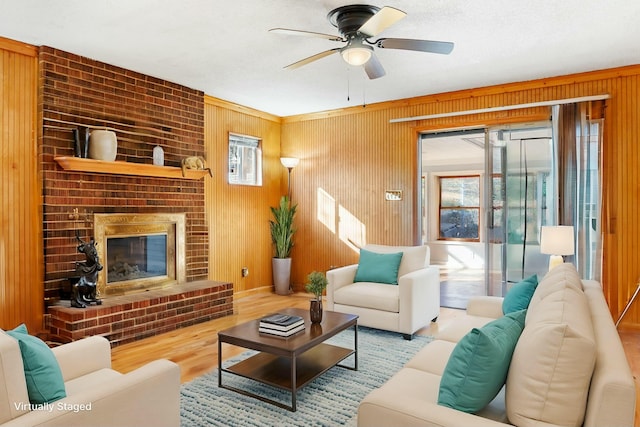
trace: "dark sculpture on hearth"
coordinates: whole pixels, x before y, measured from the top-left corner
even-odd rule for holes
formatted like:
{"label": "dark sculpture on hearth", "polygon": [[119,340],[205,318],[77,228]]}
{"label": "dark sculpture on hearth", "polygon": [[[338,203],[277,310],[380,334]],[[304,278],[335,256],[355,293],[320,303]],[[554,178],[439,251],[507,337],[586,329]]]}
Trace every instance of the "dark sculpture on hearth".
{"label": "dark sculpture on hearth", "polygon": [[78,252],[85,254],[86,260],[83,262],[76,262],[76,272],[79,276],[79,281],[71,286],[71,307],[86,308],[88,304],[94,303],[101,306],[102,301],[97,298],[97,286],[98,274],[103,268],[99,261],[99,257],[96,248],[96,241],[84,242],[77,233],[76,238],[80,243],[77,248]]}

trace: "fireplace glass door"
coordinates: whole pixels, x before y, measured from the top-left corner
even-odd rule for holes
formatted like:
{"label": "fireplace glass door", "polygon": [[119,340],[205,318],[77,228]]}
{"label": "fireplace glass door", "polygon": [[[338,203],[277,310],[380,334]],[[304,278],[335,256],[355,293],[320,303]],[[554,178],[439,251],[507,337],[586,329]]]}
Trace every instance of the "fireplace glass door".
{"label": "fireplace glass door", "polygon": [[107,276],[107,284],[124,281],[167,276],[167,234],[155,235],[107,238],[107,263],[108,267]]}

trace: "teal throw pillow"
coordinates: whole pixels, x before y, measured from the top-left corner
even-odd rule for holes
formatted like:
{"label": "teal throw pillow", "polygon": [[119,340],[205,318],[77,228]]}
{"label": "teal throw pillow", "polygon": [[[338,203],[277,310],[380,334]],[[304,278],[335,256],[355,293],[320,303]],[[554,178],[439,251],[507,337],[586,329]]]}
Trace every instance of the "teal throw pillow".
{"label": "teal throw pillow", "polygon": [[398,273],[403,254],[402,252],[394,253],[377,253],[361,249],[359,262],[355,277],[354,282],[372,282],[398,285]]}
{"label": "teal throw pillow", "polygon": [[6,332],[19,342],[23,363],[27,388],[29,399],[32,404],[41,404],[53,402],[66,397],[65,386],[60,367],[53,353],[46,343],[34,336],[29,335],[26,326],[23,324],[11,331]]}
{"label": "teal throw pillow", "polygon": [[503,314],[506,314],[528,308],[531,299],[538,284],[538,280],[536,275],[533,275],[515,284],[511,288],[506,294],[503,300],[502,308]]}
{"label": "teal throw pillow", "polygon": [[442,376],[439,389],[438,404],[468,413],[476,413],[493,400],[505,383],[510,363],[515,346],[523,330],[526,310],[521,310],[504,316],[489,323],[480,329],[474,328],[458,342],[451,354]]}

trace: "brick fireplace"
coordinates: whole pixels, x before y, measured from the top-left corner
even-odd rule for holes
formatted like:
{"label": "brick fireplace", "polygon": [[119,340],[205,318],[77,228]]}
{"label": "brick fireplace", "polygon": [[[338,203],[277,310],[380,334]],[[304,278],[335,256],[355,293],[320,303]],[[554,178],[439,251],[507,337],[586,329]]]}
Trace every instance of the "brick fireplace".
{"label": "brick fireplace", "polygon": [[[232,314],[232,291],[227,284],[207,281],[209,233],[205,220],[204,180],[91,172],[82,170],[64,170],[53,158],[61,156],[74,157],[72,130],[86,128],[109,128],[117,134],[118,152],[116,160],[133,164],[151,164],[154,146],[163,147],[166,166],[178,167],[182,158],[197,155],[204,156],[204,94],[196,90],[49,47],[42,46],[39,53],[42,121],[42,132],[39,139],[43,194],[45,269],[45,303],[52,332],[65,340],[78,338],[92,317],[102,328],[85,333],[119,334],[104,326],[118,323],[118,317],[108,318],[109,313],[120,312],[124,320],[135,314],[143,318],[152,314],[132,308],[136,305],[155,312],[164,310],[170,316],[176,313],[175,307],[167,308],[170,299],[189,300],[191,307],[203,307],[203,296],[217,303],[203,309],[206,313],[186,320],[174,318],[174,326],[163,325],[162,314],[156,324],[157,332],[216,317]],[[184,216],[183,269],[175,282],[199,283],[194,287],[179,288],[172,292],[165,289],[146,291],[149,301],[143,303],[144,296],[121,295],[110,298],[115,302],[87,309],[71,309],[65,306],[64,296],[69,291],[69,278],[75,274],[75,262],[84,260],[77,250],[76,233],[84,240],[93,239],[95,221],[101,214],[117,214],[128,215],[164,214]],[[152,323],[142,321],[147,329],[132,335],[139,337],[154,333]],[[131,338],[118,336],[114,340],[125,342]],[[66,324],[72,331],[64,331],[62,323]],[[183,314],[191,308],[176,309]],[[125,328],[132,329],[128,322]]]}

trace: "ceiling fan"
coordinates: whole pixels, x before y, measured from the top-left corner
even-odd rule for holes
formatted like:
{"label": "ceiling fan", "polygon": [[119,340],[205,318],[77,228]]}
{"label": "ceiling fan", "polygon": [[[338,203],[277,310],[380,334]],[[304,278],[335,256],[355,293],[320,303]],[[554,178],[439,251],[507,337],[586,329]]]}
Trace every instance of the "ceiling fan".
{"label": "ceiling fan", "polygon": [[331,24],[337,28],[341,36],[300,30],[281,28],[274,28],[268,31],[282,34],[322,38],[347,44],[345,46],[328,50],[311,56],[286,66],[285,69],[295,69],[335,53],[339,52],[347,63],[354,66],[363,66],[366,73],[370,79],[376,79],[385,75],[385,71],[375,54],[372,46],[387,49],[400,49],[442,54],[449,54],[455,45],[451,42],[398,38],[382,38],[372,41],[370,39],[405,17],[407,13],[392,7],[386,6],[381,8],[369,5],[347,5],[335,9],[328,13],[327,18]]}

